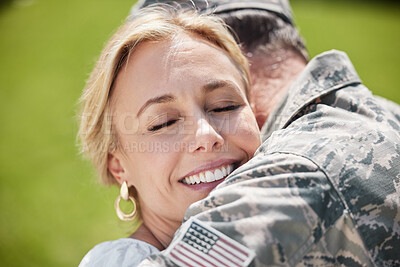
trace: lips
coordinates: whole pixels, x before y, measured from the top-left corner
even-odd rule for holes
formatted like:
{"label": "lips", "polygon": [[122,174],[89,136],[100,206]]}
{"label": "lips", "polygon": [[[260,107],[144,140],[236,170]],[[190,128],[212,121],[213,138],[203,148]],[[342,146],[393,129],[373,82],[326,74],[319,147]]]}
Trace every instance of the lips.
{"label": "lips", "polygon": [[209,170],[203,171],[193,175],[189,176],[186,177],[181,180],[182,183],[189,185],[194,185],[202,183],[205,184],[220,180],[226,178],[234,169],[234,164],[226,164],[219,167]]}

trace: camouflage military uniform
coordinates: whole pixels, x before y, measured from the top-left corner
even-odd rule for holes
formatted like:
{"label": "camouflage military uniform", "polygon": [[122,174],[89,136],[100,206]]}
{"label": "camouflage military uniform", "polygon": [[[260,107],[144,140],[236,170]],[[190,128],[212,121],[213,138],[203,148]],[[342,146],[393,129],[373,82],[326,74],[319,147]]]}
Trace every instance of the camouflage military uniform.
{"label": "camouflage military uniform", "polygon": [[[331,51],[314,58],[296,81],[285,98],[266,123],[262,131],[264,142],[252,160],[238,169],[205,199],[193,204],[187,211],[185,219],[193,216],[234,239],[254,251],[257,255],[250,266],[400,266],[400,107],[394,103],[373,96],[367,88],[363,86],[347,56],[343,52]],[[174,265],[167,256],[160,254],[142,262],[141,266]]]}

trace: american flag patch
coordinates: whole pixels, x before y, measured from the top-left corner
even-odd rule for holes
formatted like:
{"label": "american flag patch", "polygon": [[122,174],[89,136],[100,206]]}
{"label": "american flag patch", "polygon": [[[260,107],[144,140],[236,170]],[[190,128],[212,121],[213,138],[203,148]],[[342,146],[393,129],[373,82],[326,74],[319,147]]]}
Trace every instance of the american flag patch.
{"label": "american flag patch", "polygon": [[187,228],[182,230],[180,236],[174,240],[172,244],[166,249],[165,254],[167,256],[175,263],[180,266],[188,267],[201,266],[209,267],[210,266],[226,266],[230,267],[237,266],[247,266],[253,259],[255,255],[253,251],[250,250],[241,244],[218,231],[194,218],[192,218],[185,223]]}

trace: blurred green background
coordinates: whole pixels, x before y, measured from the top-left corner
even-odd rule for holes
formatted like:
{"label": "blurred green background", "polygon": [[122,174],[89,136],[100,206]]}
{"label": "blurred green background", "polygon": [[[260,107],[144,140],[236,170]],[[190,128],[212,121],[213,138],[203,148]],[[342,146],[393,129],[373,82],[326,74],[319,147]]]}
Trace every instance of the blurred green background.
{"label": "blurred green background", "polygon": [[[65,1],[43,0],[10,0],[0,3],[0,209],[0,266],[76,266],[87,251],[99,242],[127,236],[133,228],[128,224],[119,222],[114,213],[113,202],[118,193],[117,188],[105,188],[98,184],[92,166],[79,157],[75,143],[77,128],[76,118],[77,102],[85,82],[102,47],[113,31],[124,19],[134,1],[128,0],[71,0]],[[319,1],[293,0],[292,4],[297,24],[306,40],[311,56],[333,48],[347,51],[365,84],[375,93],[400,103],[400,90],[397,79],[400,74],[400,7],[396,2],[368,1]]]}

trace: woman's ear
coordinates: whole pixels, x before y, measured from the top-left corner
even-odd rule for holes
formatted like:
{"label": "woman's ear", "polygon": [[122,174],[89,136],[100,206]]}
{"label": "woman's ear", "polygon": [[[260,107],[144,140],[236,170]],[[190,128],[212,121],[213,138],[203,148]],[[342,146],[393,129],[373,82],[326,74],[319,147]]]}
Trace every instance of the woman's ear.
{"label": "woman's ear", "polygon": [[114,154],[109,154],[108,156],[108,160],[107,165],[109,172],[112,174],[119,184],[121,184],[121,182],[127,179],[124,177],[125,173],[125,170],[121,163],[121,162],[118,156]]}

